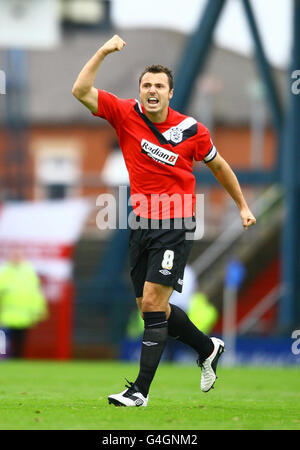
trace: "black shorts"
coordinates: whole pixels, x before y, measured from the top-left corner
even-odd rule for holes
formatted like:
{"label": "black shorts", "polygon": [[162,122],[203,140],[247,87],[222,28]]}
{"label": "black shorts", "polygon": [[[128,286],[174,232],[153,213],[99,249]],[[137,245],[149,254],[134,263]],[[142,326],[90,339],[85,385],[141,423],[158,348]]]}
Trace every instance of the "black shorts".
{"label": "black shorts", "polygon": [[147,281],[173,287],[177,292],[182,292],[184,271],[193,243],[193,237],[196,226],[195,217],[186,219],[172,219],[166,223],[166,221],[156,221],[152,223],[152,228],[149,226],[152,221],[145,219],[141,219],[142,224],[136,229],[131,228],[129,241],[130,271],[131,277],[135,291],[137,297],[142,297],[145,280]]}

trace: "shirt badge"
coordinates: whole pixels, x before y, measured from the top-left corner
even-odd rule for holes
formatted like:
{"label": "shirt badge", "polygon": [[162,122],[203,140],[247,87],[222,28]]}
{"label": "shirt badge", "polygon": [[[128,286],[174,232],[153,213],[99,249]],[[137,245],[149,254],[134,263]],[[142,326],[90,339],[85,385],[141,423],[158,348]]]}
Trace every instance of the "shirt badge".
{"label": "shirt badge", "polygon": [[178,143],[182,141],[183,137],[183,134],[182,129],[181,129],[177,127],[172,127],[170,131],[170,140],[174,142],[174,143]]}

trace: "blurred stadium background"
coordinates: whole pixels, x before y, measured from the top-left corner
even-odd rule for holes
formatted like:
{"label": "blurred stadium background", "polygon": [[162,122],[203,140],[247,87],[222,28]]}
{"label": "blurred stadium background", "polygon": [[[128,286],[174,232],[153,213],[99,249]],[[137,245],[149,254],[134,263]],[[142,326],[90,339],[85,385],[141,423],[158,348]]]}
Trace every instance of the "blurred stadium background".
{"label": "blurred stadium background", "polygon": [[79,358],[122,358],[128,320],[136,304],[128,273],[127,248],[128,230],[99,230],[96,225],[97,208],[96,199],[100,193],[116,193],[119,185],[128,183],[114,131],[107,123],[92,116],[71,95],[72,86],[82,66],[109,37],[118,32],[127,43],[126,51],[106,59],[97,77],[95,85],[125,98],[138,96],[138,76],[148,63],[163,63],[175,71],[175,95],[171,106],[195,117],[210,129],[216,147],[236,172],[248,201],[257,217],[257,225],[245,233],[242,229],[236,207],[203,164],[196,165],[197,192],[205,194],[205,229],[203,238],[195,242],[190,261],[200,289],[218,310],[218,320],[210,333],[225,336],[232,346],[228,363],[299,364],[300,355],[291,349],[300,329],[300,203],[299,138],[300,96],[297,91],[295,71],[300,69],[300,0],[222,0],[179,2],[146,2],[114,0],[0,0],[0,64],[1,76],[0,109],[0,261],[4,262],[12,248],[19,247],[38,270],[49,306],[49,318],[31,329],[26,346],[25,357],[62,359]]}

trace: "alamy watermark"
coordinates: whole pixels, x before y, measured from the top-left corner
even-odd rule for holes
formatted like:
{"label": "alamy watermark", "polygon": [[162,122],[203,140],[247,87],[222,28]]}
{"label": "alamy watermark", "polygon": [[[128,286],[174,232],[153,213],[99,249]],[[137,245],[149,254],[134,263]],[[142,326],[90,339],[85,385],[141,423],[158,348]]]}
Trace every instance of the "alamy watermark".
{"label": "alamy watermark", "polygon": [[[171,195],[165,194],[153,194],[149,195],[139,194],[134,194],[128,197],[128,186],[119,186],[117,194],[109,193],[100,194],[97,198],[96,204],[100,209],[96,217],[96,223],[98,228],[102,230],[109,229],[136,229],[140,228],[145,229],[184,229],[186,232],[186,239],[189,240],[201,239],[204,234],[204,194],[187,194],[181,195],[177,193]],[[196,233],[194,233],[195,223],[193,219],[193,207],[194,207],[196,219]],[[133,207],[129,213],[129,206]],[[143,217],[152,217],[150,219]]]}
{"label": "alamy watermark", "polygon": [[300,330],[294,330],[292,333],[291,338],[296,340],[292,344],[291,350],[294,355],[299,355],[300,353]]}
{"label": "alamy watermark", "polygon": [[300,70],[294,70],[291,75],[291,78],[296,80],[292,83],[291,88],[293,94],[296,95],[300,94]]}
{"label": "alamy watermark", "polygon": [[5,355],[6,353],[6,335],[4,331],[2,330],[0,330],[0,355]]}
{"label": "alamy watermark", "polygon": [[0,70],[0,95],[2,94],[6,94],[6,75],[4,71],[2,70]]}

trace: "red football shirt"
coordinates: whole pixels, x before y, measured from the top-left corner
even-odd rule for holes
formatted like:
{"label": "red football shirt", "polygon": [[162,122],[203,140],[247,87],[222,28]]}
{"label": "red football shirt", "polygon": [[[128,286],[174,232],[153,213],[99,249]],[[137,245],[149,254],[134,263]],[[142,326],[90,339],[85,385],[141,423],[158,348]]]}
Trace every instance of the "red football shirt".
{"label": "red football shirt", "polygon": [[144,109],[138,101],[133,99],[120,99],[111,93],[98,89],[98,112],[94,115],[104,118],[115,128],[129,175],[131,191],[131,201],[135,214],[145,218],[160,219],[191,217],[194,211],[195,197],[195,178],[192,172],[193,160],[199,161],[204,160],[208,162],[216,156],[216,150],[212,143],[208,129],[202,124],[193,119],[174,110],[169,107],[166,121],[162,123],[145,122]]}

